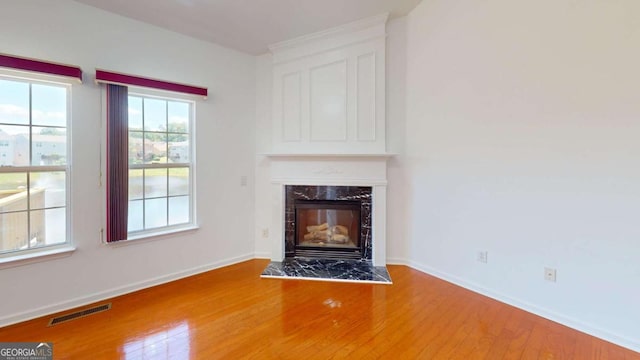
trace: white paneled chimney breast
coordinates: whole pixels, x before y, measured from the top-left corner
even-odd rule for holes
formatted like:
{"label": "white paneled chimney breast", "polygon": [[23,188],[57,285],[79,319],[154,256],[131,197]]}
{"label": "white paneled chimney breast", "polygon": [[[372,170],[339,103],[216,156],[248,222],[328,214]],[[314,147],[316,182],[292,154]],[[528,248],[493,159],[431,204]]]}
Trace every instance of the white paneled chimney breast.
{"label": "white paneled chimney breast", "polygon": [[336,28],[269,46],[273,56],[273,153],[297,154],[342,154],[385,153],[385,41],[386,37],[385,26],[387,14],[365,19]]}
{"label": "white paneled chimney breast", "polygon": [[386,262],[386,217],[387,161],[390,155],[386,153],[385,114],[385,50],[387,13],[270,46],[273,61],[272,74],[272,150],[268,155],[272,187],[271,260],[280,261],[289,255],[285,250],[285,234],[292,225],[286,221],[285,188],[292,185],[371,188],[371,248],[361,260],[370,261],[376,266],[384,266]]}

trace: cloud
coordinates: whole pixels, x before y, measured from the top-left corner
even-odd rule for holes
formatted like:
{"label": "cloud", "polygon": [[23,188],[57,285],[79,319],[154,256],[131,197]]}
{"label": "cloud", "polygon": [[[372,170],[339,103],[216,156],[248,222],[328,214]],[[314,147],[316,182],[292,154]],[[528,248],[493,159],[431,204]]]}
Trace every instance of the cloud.
{"label": "cloud", "polygon": [[0,104],[0,122],[9,123],[24,122],[24,119],[28,119],[29,113],[28,109],[14,105],[10,104]]}
{"label": "cloud", "polygon": [[[26,125],[29,117],[29,112],[27,108],[9,104],[0,104],[0,122],[10,124],[12,123]],[[33,122],[36,124],[48,125],[65,126],[66,118],[66,113],[58,111],[51,111],[33,110],[32,117],[33,115]]]}
{"label": "cloud", "polygon": [[64,112],[60,112],[50,111],[44,112],[40,110],[34,110],[32,115],[33,117],[34,123],[39,124],[55,125],[60,126],[64,126],[66,121],[66,115]]}

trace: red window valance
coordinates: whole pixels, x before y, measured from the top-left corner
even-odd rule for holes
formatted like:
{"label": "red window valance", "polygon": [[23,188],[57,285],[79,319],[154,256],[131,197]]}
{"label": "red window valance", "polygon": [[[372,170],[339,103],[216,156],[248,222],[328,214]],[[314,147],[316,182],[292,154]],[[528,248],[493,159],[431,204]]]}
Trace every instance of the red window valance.
{"label": "red window valance", "polygon": [[208,94],[208,89],[206,88],[154,79],[102,70],[96,69],[96,82],[99,83],[113,84],[129,86],[136,86],[181,93],[189,94],[199,96],[206,98]]}
{"label": "red window valance", "polygon": [[0,54],[0,67],[10,68],[12,69],[36,72],[53,75],[74,78],[82,82],[82,71],[80,67],[69,65],[59,64],[46,61],[25,58],[13,56],[12,55]]}

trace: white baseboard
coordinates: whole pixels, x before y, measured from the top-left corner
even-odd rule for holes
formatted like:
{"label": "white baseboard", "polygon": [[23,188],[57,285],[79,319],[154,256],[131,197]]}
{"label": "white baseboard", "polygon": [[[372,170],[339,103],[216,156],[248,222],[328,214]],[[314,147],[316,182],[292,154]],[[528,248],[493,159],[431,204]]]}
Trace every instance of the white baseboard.
{"label": "white baseboard", "polygon": [[271,259],[271,253],[269,252],[255,252],[254,255],[255,258],[258,259]]}
{"label": "white baseboard", "polygon": [[132,284],[99,292],[88,296],[84,296],[54,304],[0,318],[0,327],[2,327],[56,313],[72,309],[144,289],[212,270],[222,267],[253,259],[255,254],[248,254],[218,261],[182,271],[153,278]]}
{"label": "white baseboard", "polygon": [[402,265],[409,266],[409,262],[407,259],[401,258],[389,258],[389,256],[386,260],[386,264],[389,265]]}
{"label": "white baseboard", "polygon": [[494,291],[474,283],[444,272],[439,271],[427,265],[413,261],[409,261],[405,264],[414,269],[441,279],[475,292],[547,319],[618,345],[640,353],[640,342],[636,339],[632,339],[595,327],[589,325],[579,320],[562,315],[555,312],[538,306]]}

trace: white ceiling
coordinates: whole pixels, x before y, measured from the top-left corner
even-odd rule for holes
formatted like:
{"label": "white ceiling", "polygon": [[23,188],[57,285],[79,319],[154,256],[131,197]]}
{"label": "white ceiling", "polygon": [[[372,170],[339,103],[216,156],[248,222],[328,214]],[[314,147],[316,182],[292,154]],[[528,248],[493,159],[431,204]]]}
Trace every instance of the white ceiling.
{"label": "white ceiling", "polygon": [[267,52],[267,45],[326,29],[364,18],[388,12],[391,18],[407,15],[421,0],[108,0],[74,0],[79,2],[200,39],[256,55]]}

